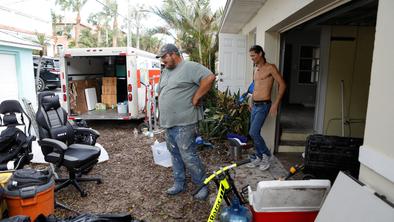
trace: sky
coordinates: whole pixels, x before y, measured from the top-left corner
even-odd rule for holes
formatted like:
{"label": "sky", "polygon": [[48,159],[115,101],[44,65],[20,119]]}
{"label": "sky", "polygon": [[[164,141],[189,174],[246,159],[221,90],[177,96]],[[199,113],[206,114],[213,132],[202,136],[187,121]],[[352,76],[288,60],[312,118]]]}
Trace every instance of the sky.
{"label": "sky", "polygon": [[[55,9],[55,12],[66,17],[68,22],[75,21],[76,13],[64,12],[57,6],[55,6],[55,0],[0,0],[0,24],[16,27],[28,30],[32,30],[41,31],[45,33],[50,33],[50,22],[51,20],[50,9]],[[94,13],[102,10],[103,6],[99,2],[105,3],[105,0],[88,0],[82,9],[81,14],[83,23],[87,24],[87,19],[91,13]],[[152,13],[147,13],[147,17],[141,21],[141,27],[145,28],[165,25],[165,23],[157,16]],[[130,4],[134,5],[143,3],[148,10],[151,7],[161,6],[163,1],[161,0],[130,0]],[[126,17],[127,11],[127,4],[128,0],[117,0],[119,7],[119,12],[122,16],[118,17],[119,23]],[[227,0],[210,0],[212,10],[216,10],[225,6]],[[42,24],[41,20],[48,21],[48,25],[45,28]],[[42,31],[44,29],[48,29],[48,31]],[[15,20],[13,18],[15,14]],[[23,14],[23,16],[19,15]]]}

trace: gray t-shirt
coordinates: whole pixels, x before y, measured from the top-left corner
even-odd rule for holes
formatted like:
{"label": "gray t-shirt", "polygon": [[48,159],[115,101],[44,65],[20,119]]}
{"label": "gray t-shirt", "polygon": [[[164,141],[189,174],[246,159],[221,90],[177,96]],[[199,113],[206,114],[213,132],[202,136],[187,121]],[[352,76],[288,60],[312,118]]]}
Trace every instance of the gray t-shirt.
{"label": "gray t-shirt", "polygon": [[199,86],[200,80],[212,73],[211,71],[202,65],[191,61],[182,61],[173,70],[164,69],[160,77],[159,90],[159,98],[160,126],[164,128],[170,128],[176,126],[184,126],[196,123],[203,118],[203,112],[202,107],[194,107],[192,104],[192,98]]}

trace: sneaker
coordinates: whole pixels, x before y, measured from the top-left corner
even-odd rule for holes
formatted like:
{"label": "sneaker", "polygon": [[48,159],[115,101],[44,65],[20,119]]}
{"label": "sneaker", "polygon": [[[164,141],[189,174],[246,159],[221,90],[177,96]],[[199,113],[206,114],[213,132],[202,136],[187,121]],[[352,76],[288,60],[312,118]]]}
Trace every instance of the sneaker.
{"label": "sneaker", "polygon": [[251,162],[246,165],[248,168],[255,168],[259,166],[261,164],[262,160],[262,159],[257,156],[256,157],[256,158],[251,160]]}
{"label": "sneaker", "polygon": [[194,195],[194,198],[198,200],[206,200],[209,194],[208,190],[208,186],[207,188],[206,186],[202,188],[198,193]]}
{"label": "sneaker", "polygon": [[174,184],[172,187],[166,190],[166,194],[171,195],[176,195],[185,191],[186,190],[185,186],[184,186],[180,184]]}
{"label": "sneaker", "polygon": [[265,171],[265,170],[269,169],[272,156],[273,155],[269,156],[265,155],[267,154],[263,154],[263,156],[261,160],[261,163],[259,167],[260,170]]}

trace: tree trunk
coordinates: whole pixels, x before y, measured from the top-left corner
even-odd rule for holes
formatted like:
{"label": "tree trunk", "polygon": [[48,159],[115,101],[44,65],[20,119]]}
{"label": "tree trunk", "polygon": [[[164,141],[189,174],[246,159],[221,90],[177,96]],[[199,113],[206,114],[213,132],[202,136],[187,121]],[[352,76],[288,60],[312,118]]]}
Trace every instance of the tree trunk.
{"label": "tree trunk", "polygon": [[36,83],[35,85],[37,98],[38,96],[38,84],[40,76],[41,63],[42,61],[43,52],[42,49],[39,53],[40,57],[39,58],[38,64],[36,72]]}
{"label": "tree trunk", "polygon": [[75,47],[77,48],[79,47],[79,43],[77,42],[79,42],[80,26],[81,19],[80,15],[80,11],[78,11],[77,14],[76,22],[75,33]]}
{"label": "tree trunk", "polygon": [[97,47],[100,47],[101,45],[101,26],[99,25],[97,25]]}
{"label": "tree trunk", "polygon": [[113,47],[117,47],[117,43],[118,31],[117,16],[118,15],[115,15],[113,25],[113,34],[112,45]]}
{"label": "tree trunk", "polygon": [[202,57],[202,53],[201,38],[201,33],[199,33],[198,38],[199,38],[198,43],[199,57],[200,64],[203,64]]}
{"label": "tree trunk", "polygon": [[106,35],[106,45],[104,46],[108,47],[108,40],[109,42],[108,37],[108,26],[105,31]]}

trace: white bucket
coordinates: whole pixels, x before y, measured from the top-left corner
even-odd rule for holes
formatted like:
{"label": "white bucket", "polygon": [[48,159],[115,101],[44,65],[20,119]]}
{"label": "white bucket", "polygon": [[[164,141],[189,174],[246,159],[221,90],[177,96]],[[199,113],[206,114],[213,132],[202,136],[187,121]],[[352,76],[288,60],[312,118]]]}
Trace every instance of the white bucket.
{"label": "white bucket", "polygon": [[118,113],[123,114],[127,114],[128,112],[127,102],[121,102],[123,103],[118,103],[117,106]]}

